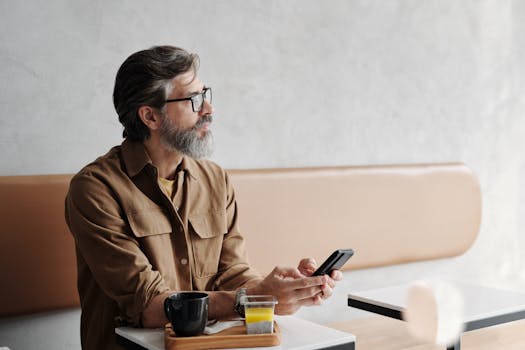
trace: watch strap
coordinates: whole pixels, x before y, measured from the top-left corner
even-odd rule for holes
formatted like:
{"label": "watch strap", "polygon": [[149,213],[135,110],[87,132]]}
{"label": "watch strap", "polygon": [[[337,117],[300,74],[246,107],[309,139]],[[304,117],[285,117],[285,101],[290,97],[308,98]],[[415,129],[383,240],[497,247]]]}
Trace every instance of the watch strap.
{"label": "watch strap", "polygon": [[235,299],[234,310],[238,313],[240,317],[244,318],[245,316],[245,309],[243,304],[241,304],[241,300],[242,296],[246,296],[247,294],[246,288],[240,288],[236,293]]}

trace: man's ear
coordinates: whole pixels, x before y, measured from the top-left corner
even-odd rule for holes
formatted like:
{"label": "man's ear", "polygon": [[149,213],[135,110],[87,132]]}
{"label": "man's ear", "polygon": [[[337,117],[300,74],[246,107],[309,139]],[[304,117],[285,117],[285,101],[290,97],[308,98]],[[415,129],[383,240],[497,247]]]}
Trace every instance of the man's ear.
{"label": "man's ear", "polygon": [[143,105],[145,106],[139,106],[137,113],[138,111],[138,115],[144,124],[151,130],[156,130],[160,128],[161,122],[162,122],[161,117],[152,107]]}

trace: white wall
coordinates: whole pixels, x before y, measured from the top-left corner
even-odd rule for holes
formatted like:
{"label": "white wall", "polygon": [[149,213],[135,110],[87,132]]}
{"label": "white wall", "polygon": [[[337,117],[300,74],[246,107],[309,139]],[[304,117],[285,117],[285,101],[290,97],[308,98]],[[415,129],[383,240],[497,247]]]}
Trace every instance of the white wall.
{"label": "white wall", "polygon": [[[484,206],[482,229],[474,248],[442,269],[440,273],[472,279],[487,284],[525,290],[525,263],[520,251],[525,251],[525,40],[525,1],[514,0],[391,0],[337,0],[325,1],[303,0],[82,1],[56,0],[44,2],[5,0],[0,3],[0,104],[3,110],[0,119],[0,175],[74,172],[121,140],[121,129],[111,103],[112,84],[119,65],[132,52],[158,44],[173,44],[201,54],[201,78],[214,89],[216,152],[213,159],[227,168],[276,167],[440,162],[463,161],[477,173],[482,187]],[[382,283],[388,274],[375,270],[362,276],[363,284]]]}

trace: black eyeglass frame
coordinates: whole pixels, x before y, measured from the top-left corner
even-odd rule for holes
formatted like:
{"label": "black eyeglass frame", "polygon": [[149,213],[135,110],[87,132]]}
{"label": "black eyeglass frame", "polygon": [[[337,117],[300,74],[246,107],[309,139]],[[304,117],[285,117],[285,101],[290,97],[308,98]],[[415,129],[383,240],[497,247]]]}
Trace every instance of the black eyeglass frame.
{"label": "black eyeglass frame", "polygon": [[[192,105],[192,108],[193,112],[197,113],[201,111],[205,100],[209,102],[210,104],[212,101],[212,91],[211,87],[204,87],[202,92],[186,98],[171,99],[165,100],[165,103],[184,101],[191,101]],[[194,100],[199,97],[202,99],[200,103],[200,105],[198,109],[196,109],[196,103],[197,105],[198,101]],[[209,91],[209,100],[206,99],[206,96]]]}

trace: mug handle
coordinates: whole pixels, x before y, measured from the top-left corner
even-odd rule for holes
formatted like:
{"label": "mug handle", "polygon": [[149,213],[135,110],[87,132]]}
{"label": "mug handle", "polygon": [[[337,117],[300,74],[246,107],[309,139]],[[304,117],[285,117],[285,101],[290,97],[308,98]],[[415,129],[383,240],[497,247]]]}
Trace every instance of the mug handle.
{"label": "mug handle", "polygon": [[164,311],[167,319],[170,320],[171,308],[170,298],[168,296],[164,301]]}

